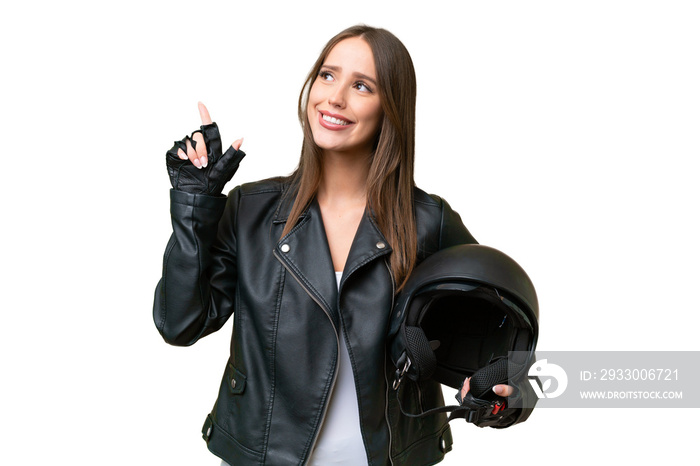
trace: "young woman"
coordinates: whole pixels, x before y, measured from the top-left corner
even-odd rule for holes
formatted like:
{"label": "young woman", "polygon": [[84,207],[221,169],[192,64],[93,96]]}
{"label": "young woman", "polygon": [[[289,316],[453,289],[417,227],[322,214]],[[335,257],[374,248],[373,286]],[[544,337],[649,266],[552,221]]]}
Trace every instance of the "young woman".
{"label": "young woman", "polygon": [[[305,134],[299,166],[292,175],[238,186],[225,197],[219,193],[235,171],[242,156],[239,139],[223,155],[218,131],[202,103],[199,107],[203,126],[168,152],[167,161],[173,187],[171,198],[173,233],[165,252],[163,274],[155,294],[154,321],[166,342],[187,346],[220,328],[231,315],[235,316],[230,356],[215,406],[202,430],[210,450],[231,465],[275,464],[418,465],[440,462],[453,441],[442,414],[417,420],[402,416],[390,386],[391,368],[387,363],[386,332],[394,297],[416,265],[435,251],[457,244],[476,242],[448,203],[413,186],[416,82],[411,57],[401,42],[387,30],[355,25],[329,40],[308,76],[299,99],[299,116]],[[420,403],[433,406],[443,403],[439,384],[434,383],[421,393],[405,393],[402,405],[419,412]],[[505,410],[498,426],[508,426],[515,419]],[[502,384],[494,389],[506,397],[514,388]]]}

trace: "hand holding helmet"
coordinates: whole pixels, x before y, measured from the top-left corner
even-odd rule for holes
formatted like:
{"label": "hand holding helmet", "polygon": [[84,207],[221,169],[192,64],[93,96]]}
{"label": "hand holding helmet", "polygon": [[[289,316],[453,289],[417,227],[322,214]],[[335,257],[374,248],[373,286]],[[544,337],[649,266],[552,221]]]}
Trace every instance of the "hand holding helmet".
{"label": "hand holding helmet", "polygon": [[[504,384],[500,384],[493,386],[493,390],[496,395],[501,397],[506,398],[513,395],[515,391],[514,387]],[[464,399],[470,389],[470,381],[471,377],[468,377],[465,381],[460,391],[459,398],[460,404],[462,399]]]}

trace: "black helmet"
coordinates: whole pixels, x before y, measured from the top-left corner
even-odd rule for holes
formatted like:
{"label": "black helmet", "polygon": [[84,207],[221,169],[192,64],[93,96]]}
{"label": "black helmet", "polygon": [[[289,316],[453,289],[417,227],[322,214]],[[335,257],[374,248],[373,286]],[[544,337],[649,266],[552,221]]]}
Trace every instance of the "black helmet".
{"label": "black helmet", "polygon": [[[538,302],[533,284],[523,269],[507,255],[493,248],[482,245],[468,244],[447,248],[433,254],[415,268],[397,298],[391,319],[389,334],[392,360],[397,369],[394,384],[395,391],[406,377],[414,381],[434,380],[459,390],[466,377],[471,377],[470,393],[474,398],[492,400],[496,398],[490,387],[496,384],[507,382],[509,374],[521,376],[526,370],[526,364],[533,357],[538,335]],[[510,351],[517,351],[517,360],[507,358]]]}

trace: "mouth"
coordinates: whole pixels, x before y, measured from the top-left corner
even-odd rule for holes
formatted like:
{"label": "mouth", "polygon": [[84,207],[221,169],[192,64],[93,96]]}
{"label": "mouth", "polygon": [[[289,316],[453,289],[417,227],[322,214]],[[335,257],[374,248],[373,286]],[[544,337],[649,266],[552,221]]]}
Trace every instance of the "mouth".
{"label": "mouth", "polygon": [[322,119],[326,121],[334,124],[343,125],[347,125],[350,123],[346,120],[344,120],[322,114]]}
{"label": "mouth", "polygon": [[351,121],[342,117],[342,116],[319,110],[319,119],[322,125],[330,129],[334,129],[340,127],[346,127],[354,123]]}

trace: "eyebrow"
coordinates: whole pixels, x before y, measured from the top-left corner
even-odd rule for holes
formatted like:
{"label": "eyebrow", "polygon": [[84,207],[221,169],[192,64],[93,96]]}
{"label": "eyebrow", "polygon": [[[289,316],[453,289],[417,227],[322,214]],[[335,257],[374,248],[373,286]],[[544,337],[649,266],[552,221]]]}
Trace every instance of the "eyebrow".
{"label": "eyebrow", "polygon": [[[376,80],[362,73],[358,72],[354,72],[353,75],[371,82],[373,85],[377,86],[377,84]],[[321,66],[321,70],[325,68],[335,72],[342,71],[342,68],[338,66],[328,65],[323,65]]]}

